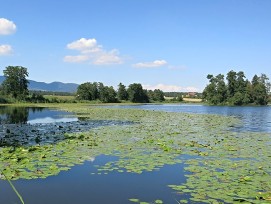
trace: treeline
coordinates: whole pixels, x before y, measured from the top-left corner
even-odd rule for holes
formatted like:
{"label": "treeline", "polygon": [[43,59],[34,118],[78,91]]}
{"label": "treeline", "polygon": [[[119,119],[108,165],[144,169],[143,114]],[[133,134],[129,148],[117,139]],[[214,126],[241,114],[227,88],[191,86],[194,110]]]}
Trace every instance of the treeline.
{"label": "treeline", "polygon": [[203,99],[208,103],[214,105],[245,105],[249,104],[262,105],[267,105],[269,99],[270,85],[268,77],[264,74],[259,75],[261,76],[254,75],[251,81],[247,80],[243,71],[236,72],[232,70],[227,73],[226,79],[226,83],[223,74],[218,74],[216,77],[210,74],[206,77],[209,81],[209,84],[205,88],[203,92]]}
{"label": "treeline", "polygon": [[124,101],[128,101],[137,103],[160,102],[164,101],[164,94],[162,90],[157,89],[153,91],[143,89],[141,84],[137,83],[130,84],[127,89],[121,82],[118,86],[118,89],[116,90],[111,86],[106,86],[100,82],[92,82],[94,83],[87,82],[80,85],[78,87],[76,95],[76,100],[69,98],[66,94],[62,96],[57,96],[62,98],[58,99],[53,96],[45,96],[46,92],[32,91],[28,91],[28,80],[25,78],[28,77],[28,73],[27,68],[20,66],[9,66],[3,71],[5,79],[0,87],[0,103],[9,103],[21,101],[40,103],[44,102],[46,103],[50,102],[54,103],[66,101],[69,102],[75,102],[83,100],[90,101],[100,101],[104,103],[112,103]]}
{"label": "treeline", "polygon": [[156,89],[154,91],[150,90],[145,90],[140,83],[136,83],[130,84],[127,89],[126,86],[121,83],[119,83],[118,88],[116,91],[112,86],[105,86],[103,83],[99,82],[87,82],[78,86],[77,92],[76,94],[77,99],[82,100],[87,100],[89,101],[98,100],[104,103],[112,103],[124,101],[128,101],[138,103],[148,103],[154,101],[156,101],[161,102],[165,100],[163,91]]}

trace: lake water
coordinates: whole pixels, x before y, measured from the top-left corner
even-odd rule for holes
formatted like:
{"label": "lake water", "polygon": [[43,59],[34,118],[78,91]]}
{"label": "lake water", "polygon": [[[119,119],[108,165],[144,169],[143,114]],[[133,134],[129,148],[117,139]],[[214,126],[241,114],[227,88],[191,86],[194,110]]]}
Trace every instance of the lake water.
{"label": "lake water", "polygon": [[[23,197],[26,204],[54,204],[52,203],[61,204],[88,203],[101,204],[105,203],[116,204],[129,203],[128,198],[140,198],[141,200],[148,201],[158,198],[164,201],[164,203],[177,203],[182,197],[174,192],[166,185],[185,180],[183,169],[184,164],[166,165],[158,171],[149,172],[145,172],[141,174],[134,174],[113,172],[107,175],[92,175],[91,172],[97,171],[95,167],[96,163],[100,165],[116,159],[115,157],[101,155],[89,161],[86,161],[81,165],[74,166],[71,170],[61,172],[56,176],[51,176],[44,179],[38,179],[26,180],[22,179],[12,182]],[[182,112],[204,114],[219,114],[238,117],[242,120],[243,125],[237,128],[241,131],[250,131],[271,132],[271,107],[227,107],[213,106],[191,105],[140,105],[138,106],[109,106],[112,108],[132,108],[173,112]],[[69,113],[46,109],[28,109],[26,116],[21,113],[21,119],[12,120],[18,123],[19,121],[32,125],[51,122],[59,122],[63,123],[68,122],[78,121],[78,119]],[[0,203],[20,203],[17,197],[6,180],[0,180]],[[1,123],[5,124],[12,121],[8,115],[2,111],[1,118]]]}
{"label": "lake water", "polygon": [[50,123],[63,122],[67,122],[78,121],[78,118],[71,114],[72,113],[57,110],[53,109],[34,107],[24,108],[26,107],[0,106],[0,124],[25,124]]}
{"label": "lake water", "polygon": [[178,105],[167,104],[163,105],[130,105],[126,106],[121,105],[117,106],[105,106],[112,108],[129,108],[149,110],[172,112],[196,113],[197,114],[216,114],[228,116],[233,116],[239,118],[243,124],[240,128],[241,131],[246,131],[267,132],[271,132],[271,106],[266,106],[262,107],[258,106],[236,107],[230,106],[208,106],[202,105],[184,104]]}

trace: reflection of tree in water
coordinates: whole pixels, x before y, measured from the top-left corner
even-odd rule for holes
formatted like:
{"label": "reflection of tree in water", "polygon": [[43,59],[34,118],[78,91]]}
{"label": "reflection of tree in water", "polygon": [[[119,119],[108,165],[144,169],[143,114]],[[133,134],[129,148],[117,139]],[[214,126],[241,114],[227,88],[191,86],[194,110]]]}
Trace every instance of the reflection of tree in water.
{"label": "reflection of tree in water", "polygon": [[3,124],[26,124],[28,120],[29,113],[30,109],[33,113],[37,111],[41,112],[43,108],[36,108],[16,107],[15,107],[4,106],[0,107],[0,123]]}

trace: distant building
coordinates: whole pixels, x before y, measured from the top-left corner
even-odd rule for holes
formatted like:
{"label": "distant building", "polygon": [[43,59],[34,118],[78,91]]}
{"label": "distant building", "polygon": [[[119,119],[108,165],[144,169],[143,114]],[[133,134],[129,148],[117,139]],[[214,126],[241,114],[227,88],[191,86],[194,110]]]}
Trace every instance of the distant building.
{"label": "distant building", "polygon": [[193,98],[197,97],[197,93],[195,92],[189,92],[184,96],[188,98]]}

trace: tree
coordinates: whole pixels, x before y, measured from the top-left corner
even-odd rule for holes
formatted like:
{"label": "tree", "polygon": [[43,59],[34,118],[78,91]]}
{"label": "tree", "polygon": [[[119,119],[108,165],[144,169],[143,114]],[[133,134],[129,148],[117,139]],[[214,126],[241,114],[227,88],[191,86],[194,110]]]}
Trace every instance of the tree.
{"label": "tree", "polygon": [[27,68],[20,66],[9,66],[3,71],[5,78],[5,79],[2,84],[3,90],[6,94],[10,95],[16,99],[22,100],[26,98],[29,92],[28,91],[28,85],[29,81],[25,78],[29,76],[28,75]]}
{"label": "tree", "polygon": [[270,89],[270,83],[267,81],[269,80],[268,77],[264,74],[262,74],[259,78],[256,74],[253,78],[252,81],[252,97],[255,104],[260,105],[267,105],[268,101],[268,96]]}
{"label": "tree", "polygon": [[157,101],[161,102],[165,100],[164,96],[164,92],[163,91],[159,89],[155,89],[154,91],[150,90],[148,92],[148,96],[151,100],[156,101]]}
{"label": "tree", "polygon": [[229,98],[233,97],[236,92],[237,82],[237,73],[235,71],[231,70],[231,71],[227,73],[227,78],[226,78],[228,81],[228,98]]}
{"label": "tree", "polygon": [[203,98],[209,103],[215,105],[219,104],[242,105],[252,103],[259,105],[266,105],[268,102],[268,95],[270,92],[270,85],[268,77],[263,73],[259,78],[256,74],[253,78],[251,82],[245,79],[246,78],[244,72],[241,71],[237,73],[232,70],[227,73],[227,78],[228,84],[227,82],[227,86],[224,81],[224,75],[220,74],[215,77],[209,74],[206,79],[209,79],[209,84],[205,88],[203,92]]}
{"label": "tree", "polygon": [[121,100],[119,101],[124,100],[128,100],[128,95],[125,85],[124,86],[121,82],[118,86],[117,96],[118,100]]}
{"label": "tree", "polygon": [[146,92],[148,91],[143,90],[142,85],[138,83],[132,83],[134,84],[130,84],[127,90],[129,99],[131,102],[142,103],[148,103],[149,101],[149,99]]}
{"label": "tree", "polygon": [[[232,90],[232,96],[231,94],[229,95],[228,100],[229,104],[236,105],[240,105],[247,104],[250,102],[250,98],[247,88],[247,81],[244,79],[246,78],[244,73],[243,71],[239,71],[238,73],[231,71],[228,74],[232,76],[233,76],[233,78],[229,78],[228,84],[228,88],[229,94],[231,91],[229,90]],[[229,87],[233,84],[235,85],[231,87],[231,88]],[[236,74],[231,74],[234,73]]]}
{"label": "tree", "polygon": [[101,88],[100,86],[99,93],[99,98],[102,102],[107,103],[112,103],[117,101],[116,99],[116,95],[117,95],[113,87],[111,85],[110,87],[106,86],[102,86]]}
{"label": "tree", "polygon": [[94,100],[98,99],[98,85],[95,81],[94,83],[87,82],[85,83],[84,83],[78,86],[77,91],[77,98],[81,100]]}
{"label": "tree", "polygon": [[220,74],[215,77],[214,76],[209,74],[207,77],[208,80],[209,78],[209,85],[207,85],[203,92],[203,97],[208,103],[216,105],[225,103],[226,99],[227,91],[226,85],[224,79],[224,75]]}

